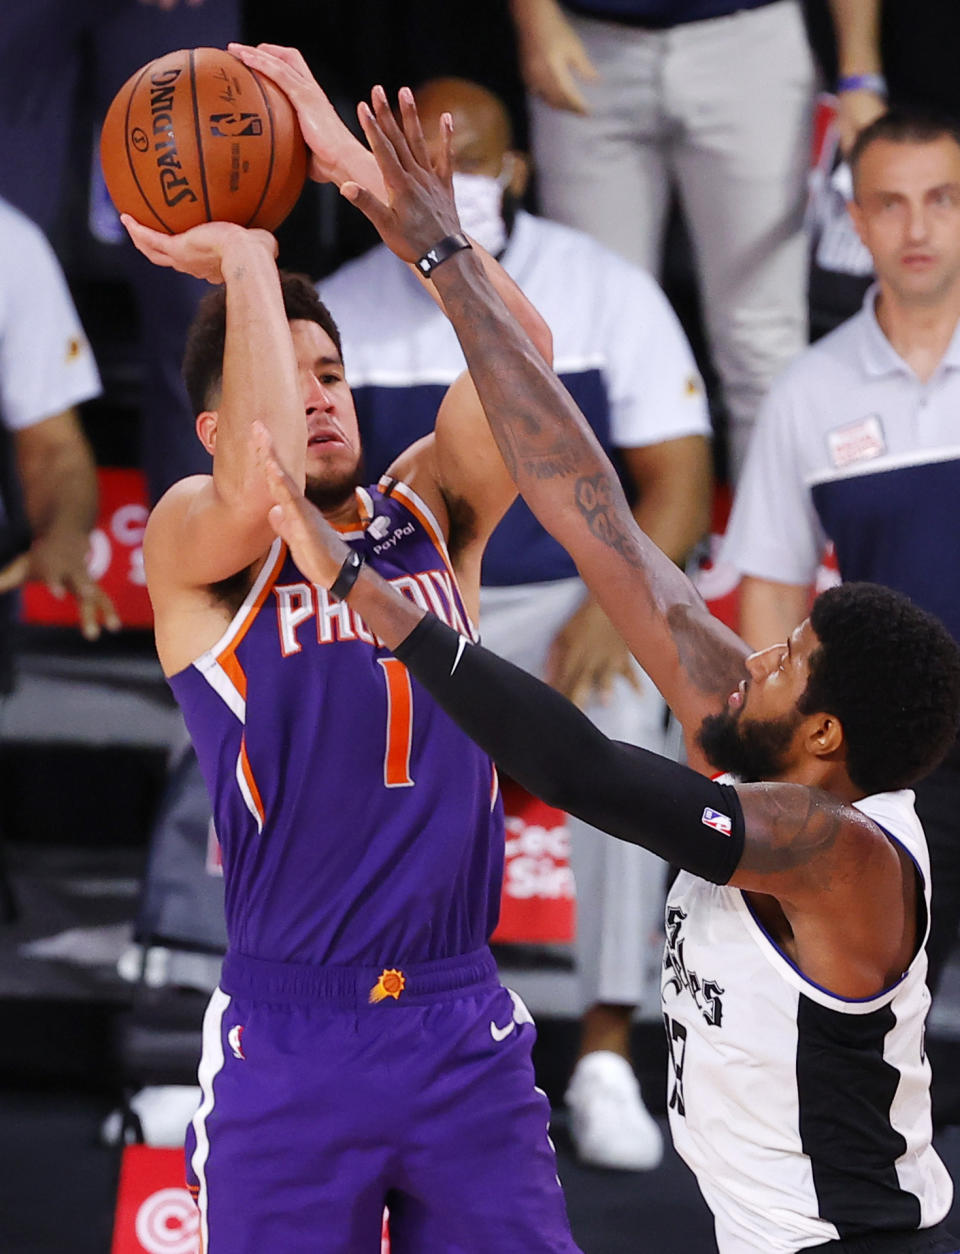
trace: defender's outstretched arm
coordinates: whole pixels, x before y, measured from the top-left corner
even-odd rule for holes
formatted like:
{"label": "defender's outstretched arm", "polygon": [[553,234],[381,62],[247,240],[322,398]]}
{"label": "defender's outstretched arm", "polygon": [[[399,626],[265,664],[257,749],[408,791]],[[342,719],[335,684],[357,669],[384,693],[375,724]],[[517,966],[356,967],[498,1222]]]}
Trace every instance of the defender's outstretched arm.
{"label": "defender's outstretched arm", "polygon": [[451,716],[505,771],[538,796],[618,838],[641,845],[702,878],[777,897],[794,929],[798,957],[808,974],[844,996],[870,996],[886,985],[904,934],[904,896],[897,850],[881,830],[863,814],[825,793],[796,783],[719,784],[657,754],[607,739],[573,704],[545,684],[450,629],[366,568],[343,583],[355,555],[295,488],[272,455],[265,429],[260,429],[260,457],[276,503],[269,520],[288,543],[299,568],[320,587],[338,584],[354,610]]}
{"label": "defender's outstretched arm", "polygon": [[[636,525],[614,470],[579,409],[500,298],[472,251],[457,252],[432,273],[435,285],[458,336],[492,430],[509,471],[538,519],[573,556],[584,580],[686,728],[692,760],[704,765],[691,738],[705,714],[719,710],[745,674],[746,645],[711,615],[695,587]],[[390,247],[406,258],[425,246],[425,231],[436,230],[436,242],[449,232],[449,217],[437,215],[434,221],[402,219],[367,189],[348,182],[341,191],[369,217]],[[397,127],[387,137],[377,117],[367,116],[363,123],[375,155],[390,164],[394,201],[402,200],[404,178],[413,186],[424,177],[423,162]]]}
{"label": "defender's outstretched arm", "polygon": [[[389,190],[384,180],[382,166],[372,151],[364,147],[339,116],[298,49],[267,43],[252,46],[230,42],[228,50],[250,68],[266,75],[282,89],[297,111],[302,133],[310,151],[309,177],[319,182],[331,182],[340,187],[349,182],[357,183],[379,197],[389,198]],[[546,356],[551,358],[552,338],[546,324],[513,280],[492,256],[475,244],[494,285]],[[380,85],[373,87],[371,95],[373,109],[387,130],[392,122],[386,95]],[[399,110],[405,126],[415,117],[418,132],[419,124],[411,89],[401,88],[398,99]],[[364,104],[359,115],[362,126],[369,141],[364,111],[371,112]],[[446,114],[442,124],[448,135],[452,127],[452,119]],[[440,304],[439,294],[433,289],[431,293]],[[423,151],[421,158],[428,166],[429,160]],[[432,290],[432,285],[425,281],[424,286]]]}

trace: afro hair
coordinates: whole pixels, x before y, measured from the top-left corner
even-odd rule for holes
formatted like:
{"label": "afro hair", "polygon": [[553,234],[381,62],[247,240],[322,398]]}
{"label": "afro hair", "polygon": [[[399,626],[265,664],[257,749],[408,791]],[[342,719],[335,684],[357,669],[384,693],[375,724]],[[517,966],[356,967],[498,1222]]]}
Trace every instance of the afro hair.
{"label": "afro hair", "polygon": [[820,644],[811,657],[809,681],[797,706],[802,714],[822,712],[834,715],[843,726],[847,756],[847,767],[851,780],[868,794],[907,787],[928,773],[942,760],[956,738],[960,717],[960,650],[940,620],[915,605],[904,595],[872,583],[848,583],[825,591],[815,600],[809,620]]}

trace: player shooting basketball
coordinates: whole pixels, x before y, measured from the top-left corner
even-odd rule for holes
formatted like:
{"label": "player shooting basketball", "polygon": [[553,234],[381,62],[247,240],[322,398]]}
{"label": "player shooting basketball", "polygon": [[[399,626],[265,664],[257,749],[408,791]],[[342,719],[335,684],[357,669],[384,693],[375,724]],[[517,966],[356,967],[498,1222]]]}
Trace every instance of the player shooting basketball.
{"label": "player shooting basketball", "polygon": [[[694,1171],[713,1211],[720,1254],[768,1254],[772,1251],[855,1251],[859,1254],[954,1254],[960,1243],[941,1226],[952,1198],[951,1180],[931,1144],[930,1072],[923,1048],[930,863],[908,786],[940,760],[955,736],[960,710],[960,655],[942,624],[898,595],[867,583],[827,591],[788,641],[756,654],[712,617],[690,582],[637,528],[615,474],[578,410],[488,282],[473,252],[457,251],[431,274],[457,332],[493,431],[522,493],[546,528],[573,554],[587,583],[681,720],[696,771],[606,738],[558,694],[436,620],[366,570],[355,579],[347,603],[505,771],[551,803],[684,868],[668,894],[662,990],[671,1061],[670,1116],[675,1145]],[[342,189],[406,260],[444,249],[450,215],[423,212],[437,182],[406,116],[406,138],[389,117],[366,124],[390,192],[386,204],[359,186]],[[282,472],[264,429],[257,436],[276,508],[270,520],[295,553],[300,569],[321,588],[343,578],[347,549]],[[736,772],[714,782],[710,770]]]}
{"label": "player shooting basketball", "polygon": [[[229,950],[205,1020],[200,1107],[188,1135],[188,1165],[201,1209],[202,1245],[207,1254],[375,1254],[387,1203],[394,1254],[569,1254],[574,1250],[547,1130],[548,1104],[533,1084],[530,1016],[499,982],[487,942],[499,911],[504,845],[502,816],[492,764],[373,636],[345,601],[362,560],[452,625],[472,635],[484,542],[515,494],[468,376],[453,383],[440,407],[435,434],[415,444],[377,485],[358,486],[361,445],[335,324],[306,279],[278,275],[273,236],[218,222],[167,237],[124,219],[132,238],[151,259],[218,283],[192,327],[184,365],[200,438],[213,457],[213,474],[182,480],[157,504],[146,529],[144,555],[161,663],[185,716],[211,796],[223,856]],[[259,419],[288,471],[349,545],[351,557],[332,590],[314,587],[273,533],[267,515],[273,503],[248,437]],[[376,162],[339,121],[298,54],[279,49],[269,57],[297,80],[291,92],[322,177],[363,181],[383,193]],[[494,280],[546,352],[550,334],[502,272]],[[454,231],[455,215],[443,180],[428,189],[426,211]],[[417,131],[411,94],[400,103],[412,135]],[[391,114],[379,89],[373,107],[386,126]]]}

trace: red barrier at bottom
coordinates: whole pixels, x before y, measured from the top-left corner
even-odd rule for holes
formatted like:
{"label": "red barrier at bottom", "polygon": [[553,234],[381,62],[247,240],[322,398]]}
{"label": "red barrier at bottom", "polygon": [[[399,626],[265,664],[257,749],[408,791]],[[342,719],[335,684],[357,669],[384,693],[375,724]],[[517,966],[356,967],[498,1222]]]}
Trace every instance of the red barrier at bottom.
{"label": "red barrier at bottom", "polygon": [[184,1182],[184,1155],[182,1149],[164,1149],[135,1145],[124,1148],[119,1185],[111,1254],[201,1254],[199,1212]]}
{"label": "red barrier at bottom", "polygon": [[[164,1149],[135,1145],[125,1147],[121,1169],[111,1254],[201,1254],[199,1211],[184,1183],[184,1155],[182,1149]],[[381,1254],[391,1254],[386,1212],[382,1228]]]}

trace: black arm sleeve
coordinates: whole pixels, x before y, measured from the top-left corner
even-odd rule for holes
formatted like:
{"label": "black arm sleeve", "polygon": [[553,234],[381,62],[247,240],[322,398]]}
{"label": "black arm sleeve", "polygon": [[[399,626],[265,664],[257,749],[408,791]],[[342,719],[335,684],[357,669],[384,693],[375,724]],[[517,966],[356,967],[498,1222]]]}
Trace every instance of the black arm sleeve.
{"label": "black arm sleeve", "polygon": [[652,752],[608,739],[573,704],[545,684],[427,615],[394,652],[416,679],[503,771],[539,798],[612,835],[643,847],[703,878],[719,884],[727,883],[737,866],[744,846],[744,820],[739,800],[733,787],[712,782],[697,772]]}

